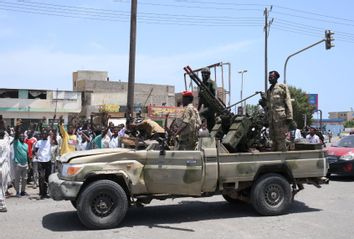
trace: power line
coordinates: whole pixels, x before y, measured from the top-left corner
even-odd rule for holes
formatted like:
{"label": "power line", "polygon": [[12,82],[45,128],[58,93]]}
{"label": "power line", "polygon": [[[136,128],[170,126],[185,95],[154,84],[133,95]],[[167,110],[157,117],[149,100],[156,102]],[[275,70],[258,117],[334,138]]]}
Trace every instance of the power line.
{"label": "power line", "polygon": [[[291,11],[298,13],[301,13],[313,16],[317,16],[325,18],[329,18],[342,21],[354,23],[354,20],[352,19],[345,18],[333,16],[328,15],[319,13],[312,11],[306,11],[306,10],[284,7],[280,5],[273,5],[273,7],[286,10]],[[262,4],[250,3],[245,3],[225,2],[205,1],[191,1],[193,0],[177,1],[175,0],[175,2],[181,2],[199,4],[219,5],[230,6],[257,6],[262,8],[266,6],[267,5]]]}
{"label": "power line", "polygon": [[[130,15],[129,11],[114,10],[108,9],[83,7],[55,4],[40,2],[16,2],[0,1],[0,10],[41,15],[63,17],[81,19],[116,22],[128,22]],[[148,12],[139,12],[138,21],[141,23],[163,25],[199,26],[224,27],[257,27],[262,25],[262,17],[248,17],[218,16],[189,15],[187,14],[172,14]],[[168,7],[195,8],[201,8],[200,4],[230,6],[236,6],[240,7],[249,6],[255,7],[264,5],[250,3],[244,4],[217,2],[189,1],[183,1],[183,3],[189,3],[198,4],[193,6],[187,5],[165,4],[144,2],[139,4]],[[287,20],[280,18],[275,23],[284,28],[288,27],[291,30],[296,31],[301,30],[316,34],[324,30],[321,28]],[[336,38],[341,39],[352,40],[354,34],[340,31],[336,31]],[[338,24],[344,24],[336,21],[329,21],[321,19],[290,14],[291,17],[303,18],[313,20]],[[211,9],[246,10],[243,8],[219,8],[204,6]],[[336,18],[321,14],[314,14],[308,11],[298,11],[308,14],[317,15],[323,17]],[[296,9],[277,6],[278,8],[293,11],[297,11]],[[274,11],[280,15],[290,16],[284,12]],[[351,22],[353,20],[338,18],[340,20]],[[354,24],[346,23],[345,25],[354,26]],[[248,10],[253,11],[259,10],[253,8]]]}
{"label": "power line", "polygon": [[[323,32],[318,32],[318,33],[306,31],[299,29],[294,28],[290,28],[287,26],[278,25],[274,25],[273,28],[278,30],[288,32],[295,33],[299,35],[302,35],[314,37],[318,38],[321,35],[323,35]],[[337,41],[341,41],[349,43],[354,43],[354,38],[349,38],[338,36],[336,36],[335,39]]]}
{"label": "power line", "polygon": [[250,8],[239,8],[221,7],[212,7],[197,5],[192,6],[190,5],[185,5],[167,4],[157,3],[145,2],[141,2],[140,5],[146,5],[162,7],[182,8],[191,9],[206,9],[217,10],[236,11],[261,11],[260,9]]}
{"label": "power line", "polygon": [[339,21],[334,21],[322,19],[320,19],[312,17],[301,16],[293,14],[285,13],[277,11],[274,11],[275,14],[284,15],[288,17],[290,17],[288,16],[298,18],[305,19],[315,21],[317,21],[329,23],[348,26],[354,27],[354,24],[338,22]]}
{"label": "power line", "polygon": [[297,12],[306,13],[304,14],[314,15],[322,17],[330,18],[338,20],[346,21],[350,22],[354,22],[354,20],[353,19],[349,19],[345,18],[337,17],[321,14],[315,12],[302,10],[296,9],[286,7],[278,6],[280,5],[276,5],[274,6],[281,9],[285,9]]}
{"label": "power line", "polygon": [[[111,11],[109,14],[103,13],[101,12],[101,8],[99,12],[92,11],[92,8],[88,11],[80,9],[67,9],[67,6],[59,5],[56,4],[54,8],[52,3],[49,7],[45,6],[38,6],[35,4],[27,4],[22,6],[17,4],[7,3],[9,2],[0,1],[0,5],[1,9],[6,10],[37,14],[50,15],[69,17],[90,19],[95,20],[122,21],[126,22],[130,15],[126,12],[121,12],[119,15]],[[162,14],[144,13],[139,16],[139,19],[145,22],[155,22],[166,21],[166,23],[192,23],[196,24],[200,23],[203,25],[211,24],[212,25],[221,25],[226,26],[247,25],[247,23],[254,24],[261,22],[261,18],[241,17],[228,17],[224,18],[201,16],[180,15],[174,14]]]}

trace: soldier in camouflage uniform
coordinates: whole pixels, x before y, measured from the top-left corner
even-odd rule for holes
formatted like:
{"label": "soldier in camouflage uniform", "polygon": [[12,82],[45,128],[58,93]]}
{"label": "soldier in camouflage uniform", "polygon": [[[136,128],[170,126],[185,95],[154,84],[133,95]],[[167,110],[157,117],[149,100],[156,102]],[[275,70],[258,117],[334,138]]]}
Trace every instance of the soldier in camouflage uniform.
{"label": "soldier in camouflage uniform", "polygon": [[[199,97],[198,110],[202,118],[206,119],[208,131],[211,132],[211,131],[215,124],[215,113],[210,107],[208,100],[203,98],[199,93]],[[207,66],[201,70],[201,71],[203,82],[204,85],[209,89],[213,96],[217,95],[216,94],[216,85],[215,81],[211,80],[210,77],[210,70]]]}
{"label": "soldier in camouflage uniform", "polygon": [[181,118],[183,122],[179,128],[177,129],[176,134],[179,138],[179,142],[177,148],[179,150],[194,150],[196,146],[197,140],[197,136],[198,128],[200,127],[201,123],[200,117],[197,109],[193,105],[193,95],[191,91],[185,91],[181,94],[183,95],[182,101],[184,108],[184,110]]}
{"label": "soldier in camouflage uniform", "polygon": [[266,98],[266,107],[269,126],[270,137],[272,141],[272,150],[277,151],[286,151],[286,135],[288,131],[289,127],[293,121],[293,112],[290,95],[287,85],[279,83],[277,83],[278,79],[280,76],[277,71],[270,71],[269,74],[269,82],[271,85],[267,91]]}

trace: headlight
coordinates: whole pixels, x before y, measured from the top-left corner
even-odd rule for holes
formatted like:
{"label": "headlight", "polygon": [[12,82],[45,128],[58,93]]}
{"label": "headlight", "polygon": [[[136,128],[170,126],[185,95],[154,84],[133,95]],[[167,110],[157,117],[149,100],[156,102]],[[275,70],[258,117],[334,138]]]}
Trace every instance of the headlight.
{"label": "headlight", "polygon": [[354,159],[353,154],[346,154],[348,155],[344,155],[340,157],[340,160],[344,160],[348,161],[349,160],[353,160]]}
{"label": "headlight", "polygon": [[65,177],[69,176],[73,176],[79,173],[79,172],[83,167],[83,165],[77,164],[63,164],[62,167],[61,171],[61,175]]}

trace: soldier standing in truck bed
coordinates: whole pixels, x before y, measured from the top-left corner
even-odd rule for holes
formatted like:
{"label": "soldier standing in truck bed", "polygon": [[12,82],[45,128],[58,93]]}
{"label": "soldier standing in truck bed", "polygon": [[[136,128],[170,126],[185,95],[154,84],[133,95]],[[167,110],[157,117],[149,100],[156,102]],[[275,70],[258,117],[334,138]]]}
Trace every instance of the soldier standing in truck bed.
{"label": "soldier standing in truck bed", "polygon": [[282,84],[277,82],[280,76],[277,71],[270,71],[269,74],[269,79],[270,87],[267,91],[266,98],[267,114],[269,126],[270,137],[272,141],[272,150],[277,151],[286,151],[286,135],[288,131],[289,127],[293,121],[293,112],[290,95],[288,88],[286,84]]}
{"label": "soldier standing in truck bed", "polygon": [[180,150],[194,150],[196,145],[197,139],[197,133],[200,126],[201,122],[199,114],[197,110],[193,105],[193,95],[191,91],[184,91],[182,94],[182,101],[184,109],[181,119],[182,119],[182,123],[179,127],[176,132],[176,136],[179,137],[177,149]]}
{"label": "soldier standing in truck bed", "polygon": [[[207,127],[210,133],[215,123],[215,112],[210,107],[208,100],[203,97],[199,93],[199,97],[198,110],[200,113],[201,117],[206,119],[207,121]],[[210,77],[210,70],[207,66],[201,70],[201,71],[203,83],[210,91],[213,95],[214,97],[216,94],[216,85],[215,81],[211,80]],[[203,105],[203,109],[201,108]]]}

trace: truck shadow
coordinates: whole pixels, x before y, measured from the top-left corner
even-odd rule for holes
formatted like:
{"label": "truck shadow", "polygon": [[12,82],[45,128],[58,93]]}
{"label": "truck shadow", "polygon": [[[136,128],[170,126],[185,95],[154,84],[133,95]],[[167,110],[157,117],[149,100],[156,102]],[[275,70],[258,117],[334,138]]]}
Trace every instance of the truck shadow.
{"label": "truck shadow", "polygon": [[[194,230],[174,226],[174,224],[219,219],[251,217],[261,217],[254,210],[250,204],[243,203],[235,204],[230,204],[224,201],[214,202],[192,201],[182,201],[177,204],[171,205],[154,205],[141,208],[133,207],[129,209],[125,218],[119,228],[139,226],[146,226],[150,228],[162,228],[166,229],[188,231],[193,232]],[[65,212],[58,212],[49,214],[44,216],[42,222],[43,227],[52,231],[80,231],[87,230],[81,223],[75,211],[67,211]],[[289,214],[320,211],[322,209],[311,208],[302,202],[294,201],[288,211]]]}

